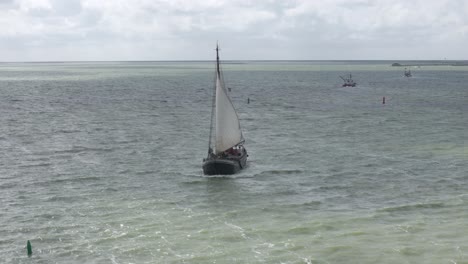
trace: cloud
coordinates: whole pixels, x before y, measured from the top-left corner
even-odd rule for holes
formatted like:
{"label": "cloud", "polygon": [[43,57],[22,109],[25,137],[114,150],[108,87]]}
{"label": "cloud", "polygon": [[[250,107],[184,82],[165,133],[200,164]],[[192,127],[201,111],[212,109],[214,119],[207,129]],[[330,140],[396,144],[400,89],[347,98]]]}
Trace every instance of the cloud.
{"label": "cloud", "polygon": [[217,40],[221,41],[229,59],[432,59],[447,57],[467,59],[465,48],[468,44],[468,2],[461,0],[424,1],[382,0],[324,0],[320,1],[300,0],[270,0],[260,1],[238,0],[84,0],[0,0],[0,61],[11,60],[61,60],[68,59],[81,60],[129,60],[211,59],[212,47]]}

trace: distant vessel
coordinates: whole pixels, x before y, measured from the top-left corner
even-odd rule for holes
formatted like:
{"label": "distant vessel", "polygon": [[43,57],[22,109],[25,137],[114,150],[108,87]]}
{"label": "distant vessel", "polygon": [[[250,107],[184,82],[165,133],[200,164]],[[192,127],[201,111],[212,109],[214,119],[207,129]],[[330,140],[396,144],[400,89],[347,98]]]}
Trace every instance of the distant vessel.
{"label": "distant vessel", "polygon": [[405,68],[405,72],[404,73],[405,77],[412,77],[412,75],[410,69]]}
{"label": "distant vessel", "polygon": [[216,49],[216,79],[215,83],[211,119],[208,152],[207,158],[203,160],[203,171],[205,175],[233,174],[244,168],[246,165],[248,155],[246,150],[243,145],[244,141],[238,116],[225,88],[220,68],[219,49],[217,44]]}
{"label": "distant vessel", "polygon": [[354,82],[353,78],[352,80],[352,75],[350,73],[349,76],[350,77],[346,77],[340,76],[341,79],[343,79],[344,83],[342,86],[343,87],[354,87],[356,86],[356,82]]}

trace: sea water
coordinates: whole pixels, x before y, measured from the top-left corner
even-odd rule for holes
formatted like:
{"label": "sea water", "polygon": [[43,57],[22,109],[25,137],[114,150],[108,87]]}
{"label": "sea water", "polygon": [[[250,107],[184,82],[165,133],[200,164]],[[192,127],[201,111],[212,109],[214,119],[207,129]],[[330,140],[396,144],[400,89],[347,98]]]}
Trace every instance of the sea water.
{"label": "sea water", "polygon": [[[0,63],[0,263],[468,263],[468,67],[442,66],[411,67],[413,78],[404,78],[404,68],[390,66],[392,62],[246,62],[223,63],[225,81],[239,116],[249,154],[248,167],[236,175],[221,177],[207,177],[202,174],[202,160],[207,156],[211,106],[214,82],[214,64],[210,62],[140,62]],[[357,87],[342,87],[339,75],[350,74],[357,83]],[[27,257],[26,244],[31,240],[33,256]]]}

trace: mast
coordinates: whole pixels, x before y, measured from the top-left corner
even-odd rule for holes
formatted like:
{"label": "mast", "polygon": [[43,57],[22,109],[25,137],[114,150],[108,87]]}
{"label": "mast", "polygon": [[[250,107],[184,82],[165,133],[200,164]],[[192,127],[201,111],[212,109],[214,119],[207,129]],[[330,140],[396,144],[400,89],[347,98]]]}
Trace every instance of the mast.
{"label": "mast", "polygon": [[217,77],[220,78],[220,74],[219,59],[219,47],[217,43],[216,50],[216,65]]}
{"label": "mast", "polygon": [[213,136],[213,122],[215,113],[216,95],[216,82],[220,75],[219,62],[219,50],[218,45],[217,43],[216,50],[216,69],[215,84],[213,88],[212,101],[212,108],[210,122],[209,144],[208,149],[208,159],[213,152],[212,144]]}

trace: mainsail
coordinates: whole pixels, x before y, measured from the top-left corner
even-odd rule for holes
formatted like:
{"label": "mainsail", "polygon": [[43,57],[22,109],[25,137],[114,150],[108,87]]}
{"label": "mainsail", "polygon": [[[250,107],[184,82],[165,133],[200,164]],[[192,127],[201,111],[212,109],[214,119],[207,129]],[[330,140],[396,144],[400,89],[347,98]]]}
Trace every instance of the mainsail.
{"label": "mainsail", "polygon": [[[219,67],[219,58],[217,55],[216,83],[215,112],[215,125],[216,129],[215,140],[215,154],[218,154],[242,142],[243,142],[243,138],[238,117],[233,105],[227,93],[223,83]],[[217,49],[216,48],[218,54],[218,47]]]}
{"label": "mainsail", "polygon": [[216,82],[216,120],[215,118],[216,126],[216,132],[215,153],[217,154],[222,152],[236,145],[242,141],[242,134],[240,128],[240,124],[235,110],[223,86],[218,74]]}

